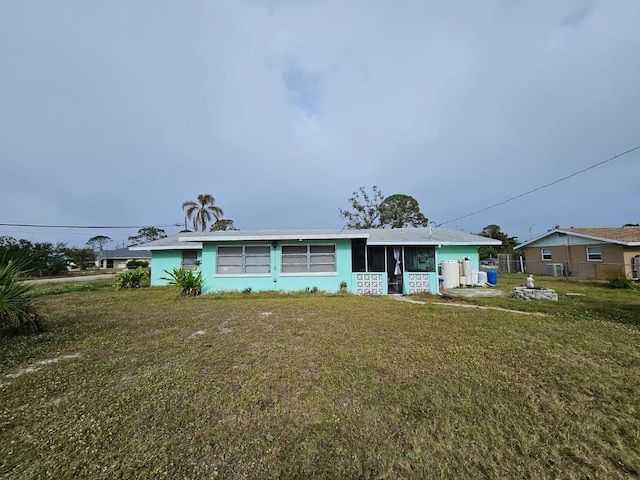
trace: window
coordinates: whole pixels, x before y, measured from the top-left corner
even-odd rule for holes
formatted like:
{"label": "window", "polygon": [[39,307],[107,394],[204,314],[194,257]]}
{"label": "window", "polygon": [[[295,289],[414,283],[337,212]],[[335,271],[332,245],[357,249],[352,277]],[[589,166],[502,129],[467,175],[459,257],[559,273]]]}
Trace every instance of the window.
{"label": "window", "polygon": [[541,254],[542,260],[552,260],[552,256],[551,249],[549,248],[541,248]]}
{"label": "window", "polygon": [[405,264],[405,270],[408,272],[432,272],[436,271],[435,264],[435,249],[432,247],[404,247],[405,254],[404,258]]}
{"label": "window", "polygon": [[261,245],[259,246],[230,246],[218,247],[217,251],[216,274],[265,275],[270,273],[271,260],[270,247]]}
{"label": "window", "polygon": [[586,247],[586,253],[588,262],[589,261],[601,261],[602,259],[601,248],[598,246],[594,246],[592,247]]}
{"label": "window", "polygon": [[182,267],[186,270],[191,270],[195,268],[197,263],[198,251],[196,250],[182,250]]}
{"label": "window", "polygon": [[333,273],[337,271],[336,266],[336,260],[335,245],[282,245],[282,273]]}

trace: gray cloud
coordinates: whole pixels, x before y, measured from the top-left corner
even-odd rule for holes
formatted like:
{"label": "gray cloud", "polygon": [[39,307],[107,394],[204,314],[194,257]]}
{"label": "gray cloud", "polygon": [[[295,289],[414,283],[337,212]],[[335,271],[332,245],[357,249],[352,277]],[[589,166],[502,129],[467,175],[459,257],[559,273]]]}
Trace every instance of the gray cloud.
{"label": "gray cloud", "polygon": [[[358,186],[380,185],[385,194],[406,193],[417,198],[425,214],[440,224],[562,177],[639,144],[636,116],[640,108],[640,66],[634,61],[640,34],[635,24],[640,8],[635,2],[578,1],[557,3],[493,1],[487,2],[265,2],[248,0],[204,3],[110,2],[104,5],[82,2],[6,2],[0,5],[0,140],[2,146],[0,202],[6,206],[0,222],[62,224],[147,225],[181,222],[181,202],[208,191],[241,229],[341,227],[338,209]],[[640,154],[636,152],[532,195],[447,225],[473,232],[492,222],[525,240],[533,223],[535,235],[554,225],[615,226],[638,221],[638,182]],[[97,232],[0,228],[0,234],[82,243]],[[113,230],[112,239],[123,239],[136,232]]]}

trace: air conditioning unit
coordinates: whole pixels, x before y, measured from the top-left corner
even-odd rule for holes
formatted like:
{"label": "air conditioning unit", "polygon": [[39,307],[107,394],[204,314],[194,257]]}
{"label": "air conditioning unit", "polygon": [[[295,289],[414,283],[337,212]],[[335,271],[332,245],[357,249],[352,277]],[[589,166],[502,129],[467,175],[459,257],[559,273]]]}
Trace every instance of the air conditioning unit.
{"label": "air conditioning unit", "polygon": [[547,275],[549,276],[558,277],[563,276],[565,275],[564,270],[564,264],[558,263],[554,263],[556,264],[547,264]]}

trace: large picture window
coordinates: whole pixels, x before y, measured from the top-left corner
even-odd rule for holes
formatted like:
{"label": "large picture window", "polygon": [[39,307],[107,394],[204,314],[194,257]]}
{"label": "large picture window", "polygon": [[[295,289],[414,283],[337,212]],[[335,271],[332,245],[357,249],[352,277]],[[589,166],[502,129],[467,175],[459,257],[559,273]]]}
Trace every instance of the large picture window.
{"label": "large picture window", "polygon": [[260,246],[221,246],[217,248],[216,274],[240,275],[266,275],[270,273],[271,261],[270,246],[258,245]]}
{"label": "large picture window", "polygon": [[602,257],[601,248],[597,246],[592,246],[594,247],[586,247],[586,253],[588,262],[589,261],[601,261]]}
{"label": "large picture window", "polygon": [[282,245],[282,260],[281,273],[334,273],[337,271],[336,266],[336,250],[335,245]]}

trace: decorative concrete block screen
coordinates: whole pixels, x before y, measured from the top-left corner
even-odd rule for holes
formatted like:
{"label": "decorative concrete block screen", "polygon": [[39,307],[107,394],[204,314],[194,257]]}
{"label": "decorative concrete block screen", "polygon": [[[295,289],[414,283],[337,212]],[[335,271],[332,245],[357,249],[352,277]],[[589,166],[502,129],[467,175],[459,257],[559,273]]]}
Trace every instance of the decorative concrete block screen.
{"label": "decorative concrete block screen", "polygon": [[408,273],[408,283],[407,294],[413,294],[421,292],[430,292],[430,274],[416,273]]}
{"label": "decorative concrete block screen", "polygon": [[361,294],[380,295],[384,294],[383,289],[383,273],[356,273],[356,293]]}

